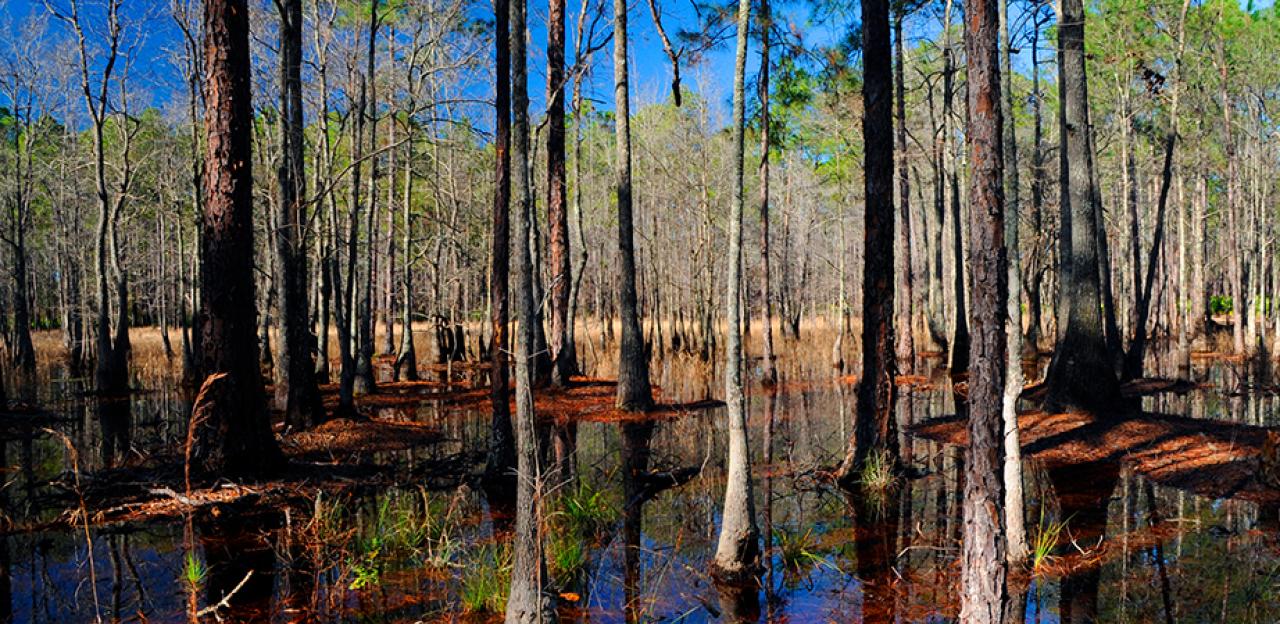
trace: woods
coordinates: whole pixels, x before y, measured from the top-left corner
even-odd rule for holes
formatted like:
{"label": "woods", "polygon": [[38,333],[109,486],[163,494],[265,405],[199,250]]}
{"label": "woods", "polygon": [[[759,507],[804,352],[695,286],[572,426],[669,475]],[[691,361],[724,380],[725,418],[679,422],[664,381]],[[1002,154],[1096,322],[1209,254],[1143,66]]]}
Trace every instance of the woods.
{"label": "woods", "polygon": [[[1158,612],[1196,620],[1200,586],[1220,588],[1218,620],[1266,619],[1272,598],[1250,594],[1236,568],[1268,569],[1273,558],[1215,541],[1218,533],[1249,541],[1280,526],[1275,412],[1280,174],[1280,12],[1229,0],[1079,0],[863,1],[856,4],[591,0],[177,0],[161,4],[100,0],[22,0],[0,11],[0,460],[15,484],[0,493],[0,591],[43,564],[84,570],[93,591],[129,595],[154,582],[182,600],[50,607],[50,618],[161,617],[267,619],[283,604],[313,621],[503,613],[507,622],[699,618],[778,622],[817,612],[852,620],[1102,621]],[[166,562],[161,572],[129,572],[127,533],[173,524],[140,558]],[[8,550],[30,538],[69,544],[46,564]],[[0,620],[34,617],[0,594]]]}

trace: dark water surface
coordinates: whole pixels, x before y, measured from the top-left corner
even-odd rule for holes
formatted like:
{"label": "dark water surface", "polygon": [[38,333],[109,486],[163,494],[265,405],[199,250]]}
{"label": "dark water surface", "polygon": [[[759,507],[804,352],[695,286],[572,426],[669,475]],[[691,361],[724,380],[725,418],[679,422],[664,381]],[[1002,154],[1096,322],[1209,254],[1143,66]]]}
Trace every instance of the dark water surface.
{"label": "dark water surface", "polygon": [[[504,517],[492,512],[483,491],[467,485],[446,488],[406,485],[310,499],[306,505],[81,531],[61,529],[9,534],[0,539],[0,621],[65,623],[101,621],[179,622],[235,593],[216,614],[229,621],[340,622],[486,621],[498,617],[476,605],[505,585]],[[950,621],[956,617],[960,494],[958,452],[930,442],[910,441],[902,448],[918,477],[904,481],[878,501],[852,499],[816,478],[816,470],[836,463],[852,424],[853,389],[818,375],[784,384],[780,397],[751,396],[749,421],[759,522],[770,546],[757,611],[743,617],[769,622]],[[1016,585],[1015,602],[1028,622],[1090,621],[1273,622],[1280,620],[1280,552],[1276,535],[1259,527],[1257,507],[1246,502],[1204,499],[1146,482],[1117,464],[1092,464],[1048,471],[1027,463],[1029,537],[1057,545],[1043,560],[1040,573]],[[564,538],[565,519],[552,512],[548,558],[579,548],[580,571],[558,575],[566,600],[561,619],[579,621],[724,621],[733,614],[705,572],[715,549],[724,474],[724,411],[712,409],[673,420],[634,424],[583,422],[579,430],[578,465],[580,485],[571,498],[589,503],[600,531],[590,538]],[[75,480],[69,441],[84,479],[157,449],[180,447],[190,406],[164,382],[126,400],[105,403],[83,398],[74,382],[43,384],[38,398],[60,417],[51,424],[67,441],[32,426],[3,426],[1,511],[13,525],[35,525],[62,512]],[[437,445],[369,458],[411,472],[444,457],[480,457],[487,442],[488,410],[448,410],[426,399],[398,416],[437,424],[446,438]],[[1206,391],[1144,399],[1146,410],[1273,425],[1280,400],[1267,393]],[[903,390],[899,418],[913,422],[953,412],[949,390]],[[647,498],[631,474],[647,471],[703,470],[690,481]],[[674,381],[670,370],[663,374],[672,397],[698,399],[716,384]],[[1239,384],[1233,370],[1217,365],[1195,370],[1197,377],[1231,390]]]}

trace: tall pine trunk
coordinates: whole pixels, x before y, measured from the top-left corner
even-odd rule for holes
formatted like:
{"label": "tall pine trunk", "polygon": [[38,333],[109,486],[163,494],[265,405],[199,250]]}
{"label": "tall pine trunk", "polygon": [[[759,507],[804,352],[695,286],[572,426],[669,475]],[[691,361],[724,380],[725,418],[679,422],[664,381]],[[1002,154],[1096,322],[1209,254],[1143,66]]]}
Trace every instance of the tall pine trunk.
{"label": "tall pine trunk", "polygon": [[562,387],[577,370],[576,354],[572,351],[573,343],[568,334],[572,326],[568,318],[570,310],[571,277],[569,229],[567,207],[566,171],[565,77],[564,73],[565,51],[565,0],[550,0],[547,33],[547,125],[547,210],[549,225],[551,335],[549,342],[552,359],[551,383]]}
{"label": "tall pine trunk", "polygon": [[966,53],[968,72],[969,147],[972,170],[969,188],[971,247],[972,340],[969,359],[972,367],[969,388],[969,446],[965,455],[960,622],[982,624],[1002,622],[1006,588],[1006,545],[1000,510],[1004,504],[1001,437],[1008,325],[1002,312],[1008,306],[1008,269],[1005,245],[1003,157],[1004,152],[998,38],[1001,26],[997,0],[976,0],[966,5]]}
{"label": "tall pine trunk", "polygon": [[488,459],[485,474],[486,488],[492,493],[509,500],[514,495],[516,460],[516,451],[509,404],[508,338],[510,250],[510,134],[510,15],[509,0],[494,0],[495,20],[495,158],[489,286],[490,308],[490,394],[491,422]]}
{"label": "tall pine trunk", "polygon": [[632,411],[645,411],[653,405],[649,374],[649,363],[639,319],[634,241],[629,98],[627,8],[627,0],[614,0],[614,77],[616,165],[615,193],[617,204],[619,267],[619,301],[621,328],[617,394],[616,401],[619,408]]}
{"label": "tall pine trunk", "polygon": [[202,401],[197,399],[193,465],[213,475],[260,474],[277,466],[282,458],[271,429],[258,362],[258,346],[255,332],[254,251],[251,138],[253,118],[250,85],[250,56],[247,0],[206,0],[204,13],[206,96],[205,128],[207,137],[201,269],[203,369],[210,376],[201,395],[209,400],[210,409],[201,410]]}
{"label": "tall pine trunk", "polygon": [[894,182],[892,62],[888,0],[864,0],[862,4],[864,76],[863,92],[864,110],[862,123],[865,148],[865,188],[862,344],[862,372],[859,380],[857,408],[854,431],[848,445],[845,459],[838,471],[838,480],[846,487],[854,485],[868,457],[875,453],[886,453],[896,464],[897,438],[894,411],[896,388],[893,320],[894,302],[894,220],[893,187]]}

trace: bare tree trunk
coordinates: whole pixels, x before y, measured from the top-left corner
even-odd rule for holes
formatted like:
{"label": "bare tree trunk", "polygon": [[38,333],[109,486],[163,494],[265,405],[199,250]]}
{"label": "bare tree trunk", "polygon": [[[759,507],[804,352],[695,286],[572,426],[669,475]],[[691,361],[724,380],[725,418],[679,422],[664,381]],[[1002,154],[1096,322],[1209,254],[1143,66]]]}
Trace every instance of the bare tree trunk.
{"label": "bare tree trunk", "polygon": [[403,368],[403,378],[408,381],[415,381],[419,379],[413,329],[413,268],[414,263],[413,248],[413,214],[412,210],[413,168],[412,140],[406,146],[406,153],[403,176],[402,216],[404,232],[402,238],[402,252],[404,260],[401,272],[401,339],[398,356],[395,365],[395,373],[398,378]]}
{"label": "bare tree trunk", "polygon": [[[283,461],[270,428],[258,360],[255,324],[253,265],[254,254],[251,137],[253,120],[250,87],[250,56],[247,0],[206,0],[204,18],[207,111],[205,116],[207,167],[204,184],[203,259],[201,272],[204,369],[210,376],[205,389],[222,388],[209,396],[211,409],[202,412],[198,400],[193,464],[201,469],[218,476],[261,474]],[[221,387],[212,383],[217,377],[226,380]]]}
{"label": "bare tree trunk", "polygon": [[895,99],[896,111],[895,148],[904,164],[897,171],[899,209],[897,226],[898,230],[895,270],[898,277],[896,285],[901,310],[900,317],[903,321],[899,326],[897,338],[897,358],[900,366],[905,366],[905,372],[914,373],[915,345],[915,320],[912,266],[910,194],[910,171],[905,165],[907,146],[904,68],[905,62],[905,48],[903,40],[903,23],[905,7],[899,5],[893,18],[894,41],[896,62],[894,67]]}
{"label": "bare tree trunk", "polygon": [[1207,180],[1205,175],[1197,175],[1195,197],[1192,202],[1191,239],[1193,247],[1192,254],[1192,294],[1190,306],[1192,311],[1192,340],[1194,344],[1197,339],[1207,337],[1210,310],[1208,306],[1208,295],[1205,275],[1206,251],[1208,242],[1206,216],[1207,206]]}
{"label": "bare tree trunk", "polygon": [[[1179,85],[1181,78],[1181,62],[1185,47],[1184,37],[1186,16],[1189,9],[1190,0],[1184,0],[1180,16],[1177,34],[1178,47],[1171,89],[1171,102],[1169,127],[1165,137],[1164,155],[1155,227],[1151,249],[1149,253],[1145,278],[1140,285],[1136,282],[1140,259],[1137,254],[1138,236],[1136,230],[1136,192],[1130,202],[1134,207],[1135,230],[1132,234],[1135,247],[1134,269],[1135,289],[1139,288],[1134,316],[1133,341],[1126,353],[1123,376],[1127,379],[1136,379],[1143,375],[1144,358],[1147,334],[1146,327],[1149,315],[1156,269],[1165,229],[1165,217],[1173,175],[1173,160],[1178,131]],[[1132,167],[1132,152],[1125,166]],[[1179,301],[1184,294],[1180,287],[1178,295]],[[1179,267],[1179,279],[1183,273]],[[1186,342],[1184,337],[1179,342]],[[1179,222],[1181,234],[1181,218]]]}
{"label": "bare tree trunk", "polygon": [[325,416],[315,380],[313,352],[315,338],[310,329],[307,250],[303,229],[307,220],[304,159],[304,130],[301,75],[303,22],[301,0],[282,0],[280,4],[282,145],[284,153],[278,171],[279,188],[278,219],[275,242],[280,289],[280,329],[282,345],[275,389],[277,405],[284,409],[286,422],[290,427],[301,428],[319,423]]}
{"label": "bare tree trunk", "polygon": [[[1002,74],[1003,106],[999,120],[1003,130],[1002,171],[1009,172],[1004,182],[1007,189],[1003,241],[1008,257],[1006,308],[1007,312],[1006,335],[1007,370],[1002,405],[1003,435],[1003,470],[1005,525],[1007,536],[1007,560],[1010,565],[1022,565],[1028,554],[1025,527],[1022,462],[1017,417],[1017,405],[1023,384],[1022,359],[1022,335],[1019,228],[1020,205],[1015,114],[1007,0],[999,0],[998,4]],[[975,295],[975,321],[982,317],[977,312]],[[978,214],[971,204],[971,214]],[[977,176],[975,156],[975,186]],[[971,419],[976,417],[971,410]]]}
{"label": "bare tree trunk", "polygon": [[650,408],[653,402],[649,376],[648,358],[640,325],[637,297],[632,196],[631,152],[628,61],[627,0],[614,0],[614,81],[616,149],[616,186],[620,287],[619,293],[621,329],[617,395],[618,408],[631,411],[644,411]]}
{"label": "bare tree trunk", "polygon": [[888,0],[864,0],[862,4],[864,77],[863,93],[864,111],[862,123],[865,148],[865,187],[862,352],[862,372],[859,382],[855,428],[837,476],[842,486],[854,486],[867,458],[875,453],[887,453],[893,462],[897,461],[897,439],[894,406],[896,397],[893,316],[894,304],[893,279],[894,215],[893,196],[894,168],[892,107],[893,103],[892,66]]}
{"label": "bare tree trunk", "polygon": [[1226,173],[1224,183],[1226,191],[1226,236],[1228,247],[1226,251],[1228,272],[1229,289],[1232,302],[1232,329],[1234,354],[1246,356],[1249,346],[1245,344],[1244,325],[1249,312],[1248,304],[1245,300],[1244,271],[1241,258],[1242,250],[1239,222],[1237,156],[1237,151],[1233,134],[1232,103],[1229,92],[1229,69],[1224,50],[1226,43],[1220,40],[1217,57],[1220,81],[1219,86],[1223,126],[1223,145],[1225,153]]}
{"label": "bare tree trunk", "polygon": [[[582,72],[576,72],[574,78],[573,100],[574,120],[574,174],[575,188],[572,209],[577,241],[577,262],[572,271],[572,288],[569,300],[569,308],[566,315],[565,342],[564,349],[577,360],[576,349],[576,320],[578,316],[579,300],[583,278],[588,260],[588,254],[584,230],[582,206],[582,145],[583,141],[582,128]],[[582,10],[579,21],[577,46],[581,46],[583,16],[586,9]],[[597,308],[594,312],[599,315],[601,311]]]}
{"label": "bare tree trunk", "polygon": [[773,337],[773,303],[770,270],[770,227],[769,223],[770,201],[770,151],[771,147],[769,98],[770,40],[772,25],[772,16],[769,0],[760,0],[761,63],[757,80],[761,122],[759,177],[761,245],[761,293],[764,384],[772,385],[777,382]]}
{"label": "bare tree trunk", "polygon": [[1102,325],[1099,244],[1100,217],[1096,194],[1092,192],[1092,162],[1084,46],[1084,10],[1080,0],[1062,0],[1059,27],[1060,86],[1062,90],[1061,168],[1064,174],[1061,183],[1064,236],[1064,274],[1060,279],[1061,305],[1057,314],[1066,316],[1065,322],[1060,321],[1060,338],[1047,377],[1049,392],[1044,404],[1047,412],[1070,409],[1105,410],[1112,409],[1119,396],[1118,385]]}
{"label": "bare tree trunk", "polygon": [[[358,88],[350,147],[352,162],[350,174],[349,203],[345,241],[336,241],[335,249],[345,242],[345,272],[341,267],[340,254],[335,253],[333,275],[338,311],[335,320],[338,327],[341,366],[339,386],[339,402],[336,412],[344,415],[355,415],[354,395],[356,391],[358,334],[355,316],[360,313],[356,306],[355,287],[357,280],[358,239],[359,235],[361,202],[360,187],[364,156],[364,145],[363,136],[365,123],[366,85],[362,80]],[[331,217],[334,222],[334,232],[337,237],[336,212],[336,200],[331,205]],[[325,141],[329,141],[328,122],[322,119]],[[328,151],[331,166],[333,162],[334,152],[331,147]]]}
{"label": "bare tree trunk", "polygon": [[[121,0],[110,0],[106,6],[106,37],[99,82],[91,83],[90,64],[98,59],[92,59],[81,17],[79,3],[70,3],[70,15],[54,13],[75,31],[78,51],[80,87],[92,122],[92,129],[95,192],[98,205],[98,217],[94,253],[96,265],[97,292],[95,390],[106,393],[128,390],[127,354],[117,354],[111,337],[110,297],[108,274],[108,252],[114,249],[114,225],[120,201],[112,202],[106,181],[105,142],[104,129],[110,112],[108,98],[112,84],[113,72],[120,59],[121,34],[123,30],[120,15]],[[127,345],[127,319],[117,324],[125,330],[123,343]],[[117,279],[117,294],[128,289],[119,288],[124,281]],[[127,312],[122,306],[118,313],[124,316]],[[124,147],[127,156],[127,141]]]}
{"label": "bare tree trunk", "polygon": [[13,91],[9,98],[15,109],[8,113],[13,119],[11,123],[17,126],[10,129],[14,157],[11,165],[13,176],[13,196],[10,200],[10,231],[5,239],[9,244],[13,262],[12,273],[14,284],[12,295],[14,324],[11,356],[13,367],[28,377],[35,372],[35,353],[31,335],[31,304],[29,287],[27,235],[33,218],[31,202],[34,182],[33,155],[35,139],[32,135],[32,105],[30,101],[20,109],[17,105],[22,97],[17,92],[22,88],[15,85],[21,80],[15,72],[12,77]]}
{"label": "bare tree trunk", "polygon": [[[368,96],[366,101],[362,94],[358,114],[368,125],[368,144],[366,153],[370,156],[366,213],[366,241],[359,297],[351,311],[356,325],[356,341],[354,391],[357,395],[372,392],[376,389],[376,375],[373,368],[374,334],[374,310],[372,304],[372,286],[376,269],[374,254],[377,236],[374,229],[377,198],[378,161],[376,157],[378,142],[377,128],[378,124],[377,108],[376,51],[377,32],[381,23],[380,0],[372,0],[368,28],[366,70],[362,80],[362,89],[367,88]],[[354,184],[352,196],[360,194],[359,184]],[[354,271],[347,278],[353,283],[357,277]],[[357,135],[356,142],[363,139],[363,135]],[[355,254],[355,241],[351,247]]]}
{"label": "bare tree trunk", "polygon": [[1025,344],[1034,352],[1039,352],[1042,327],[1042,276],[1049,260],[1048,246],[1040,242],[1043,230],[1043,199],[1046,185],[1044,163],[1043,126],[1043,105],[1044,95],[1041,91],[1038,48],[1041,24],[1037,6],[1032,25],[1031,51],[1033,82],[1032,90],[1034,139],[1032,153],[1031,205],[1033,230],[1037,237],[1037,246],[1033,254],[1033,263],[1027,279],[1027,306],[1028,318]]}
{"label": "bare tree trunk", "polygon": [[1005,502],[1002,474],[1002,400],[1005,395],[1006,337],[1009,327],[1000,311],[1008,305],[1003,176],[1002,121],[999,57],[1000,14],[996,0],[979,0],[966,4],[966,54],[968,69],[968,93],[970,161],[972,168],[970,183],[971,278],[974,338],[969,359],[973,368],[969,386],[969,444],[965,458],[962,556],[961,623],[1002,623],[1005,603],[1007,563],[1005,553],[1005,539],[999,511]]}
{"label": "bare tree trunk", "polygon": [[508,151],[510,144],[510,17],[509,0],[494,0],[495,20],[495,63],[496,79],[495,102],[495,171],[489,280],[491,334],[490,338],[491,422],[489,449],[485,475],[486,488],[501,498],[513,498],[515,485],[516,451],[509,402],[508,336],[510,249],[509,217],[510,213],[510,179],[511,159]]}
{"label": "bare tree trunk", "polygon": [[745,120],[745,69],[751,0],[739,0],[737,11],[737,32],[733,89],[733,124],[734,191],[729,220],[728,278],[725,295],[726,307],[726,360],[725,389],[728,425],[728,468],[722,520],[712,572],[721,582],[746,585],[760,575],[760,536],[755,520],[755,510],[751,482],[749,450],[742,376],[742,338],[740,322],[744,311],[741,305],[742,273],[742,225],[745,202],[744,180],[745,176],[744,130]]}
{"label": "bare tree trunk", "polygon": [[510,0],[511,102],[513,115],[511,139],[512,185],[515,192],[516,231],[515,244],[515,270],[518,283],[516,297],[519,333],[516,356],[516,451],[517,459],[515,532],[512,545],[513,559],[510,590],[505,619],[506,624],[541,624],[549,614],[544,594],[546,572],[539,529],[543,479],[539,461],[539,439],[535,429],[533,388],[534,378],[536,306],[534,295],[534,269],[528,233],[533,221],[529,158],[530,136],[528,112],[526,39],[527,23],[525,0]]}
{"label": "bare tree trunk", "polygon": [[968,327],[968,314],[966,309],[964,245],[963,226],[958,178],[961,165],[956,150],[952,145],[952,119],[954,115],[954,76],[956,72],[949,27],[951,23],[952,0],[947,0],[944,15],[944,33],[943,54],[944,62],[943,123],[943,173],[945,186],[949,189],[948,193],[952,231],[952,267],[954,310],[954,326],[949,355],[950,374],[954,377],[968,370],[970,334]]}

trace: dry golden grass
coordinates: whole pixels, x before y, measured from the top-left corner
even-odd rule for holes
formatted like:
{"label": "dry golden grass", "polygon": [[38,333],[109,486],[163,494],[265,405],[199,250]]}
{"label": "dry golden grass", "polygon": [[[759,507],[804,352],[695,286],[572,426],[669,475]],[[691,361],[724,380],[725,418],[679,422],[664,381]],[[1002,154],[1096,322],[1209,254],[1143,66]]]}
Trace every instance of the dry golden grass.
{"label": "dry golden grass", "polygon": [[[655,384],[667,387],[672,399],[703,398],[709,392],[719,395],[719,385],[714,381],[723,367],[724,324],[716,323],[716,353],[705,362],[700,356],[701,338],[698,334],[682,335],[683,349],[671,350],[671,341],[676,329],[674,323],[664,319],[659,325],[664,344],[653,346],[651,373]],[[833,348],[838,332],[833,318],[821,316],[801,320],[799,341],[785,334],[776,318],[774,325],[775,363],[784,380],[827,379],[832,375]],[[182,374],[181,333],[175,327],[168,330],[170,352],[166,352],[160,329],[156,327],[135,327],[130,329],[132,376],[142,388],[180,381]],[[601,319],[591,318],[578,321],[576,335],[580,364],[588,376],[606,378],[616,378],[618,361],[616,340],[620,333],[620,325],[615,319],[610,333]],[[66,351],[60,330],[41,330],[33,333],[38,369],[42,379],[66,378],[64,367]],[[426,322],[413,323],[413,334],[420,370],[425,375],[433,371],[437,361],[434,325]],[[757,317],[743,343],[749,362],[748,376],[755,371],[763,348],[761,327]],[[853,368],[858,349],[860,322],[854,317],[842,343],[841,351],[847,371]],[[484,330],[483,323],[463,323],[468,361],[478,357],[479,338]],[[340,367],[337,331],[331,327],[328,353],[331,370],[336,372]],[[378,323],[374,344],[377,351],[384,345],[385,327]],[[644,330],[651,340],[658,324],[645,320]],[[402,325],[394,324],[394,345],[398,348]],[[273,330],[270,337],[273,350],[280,346],[278,333]],[[390,368],[387,354],[380,354],[382,367]],[[85,351],[92,355],[93,341],[86,339]],[[454,371],[464,368],[454,363]]]}

